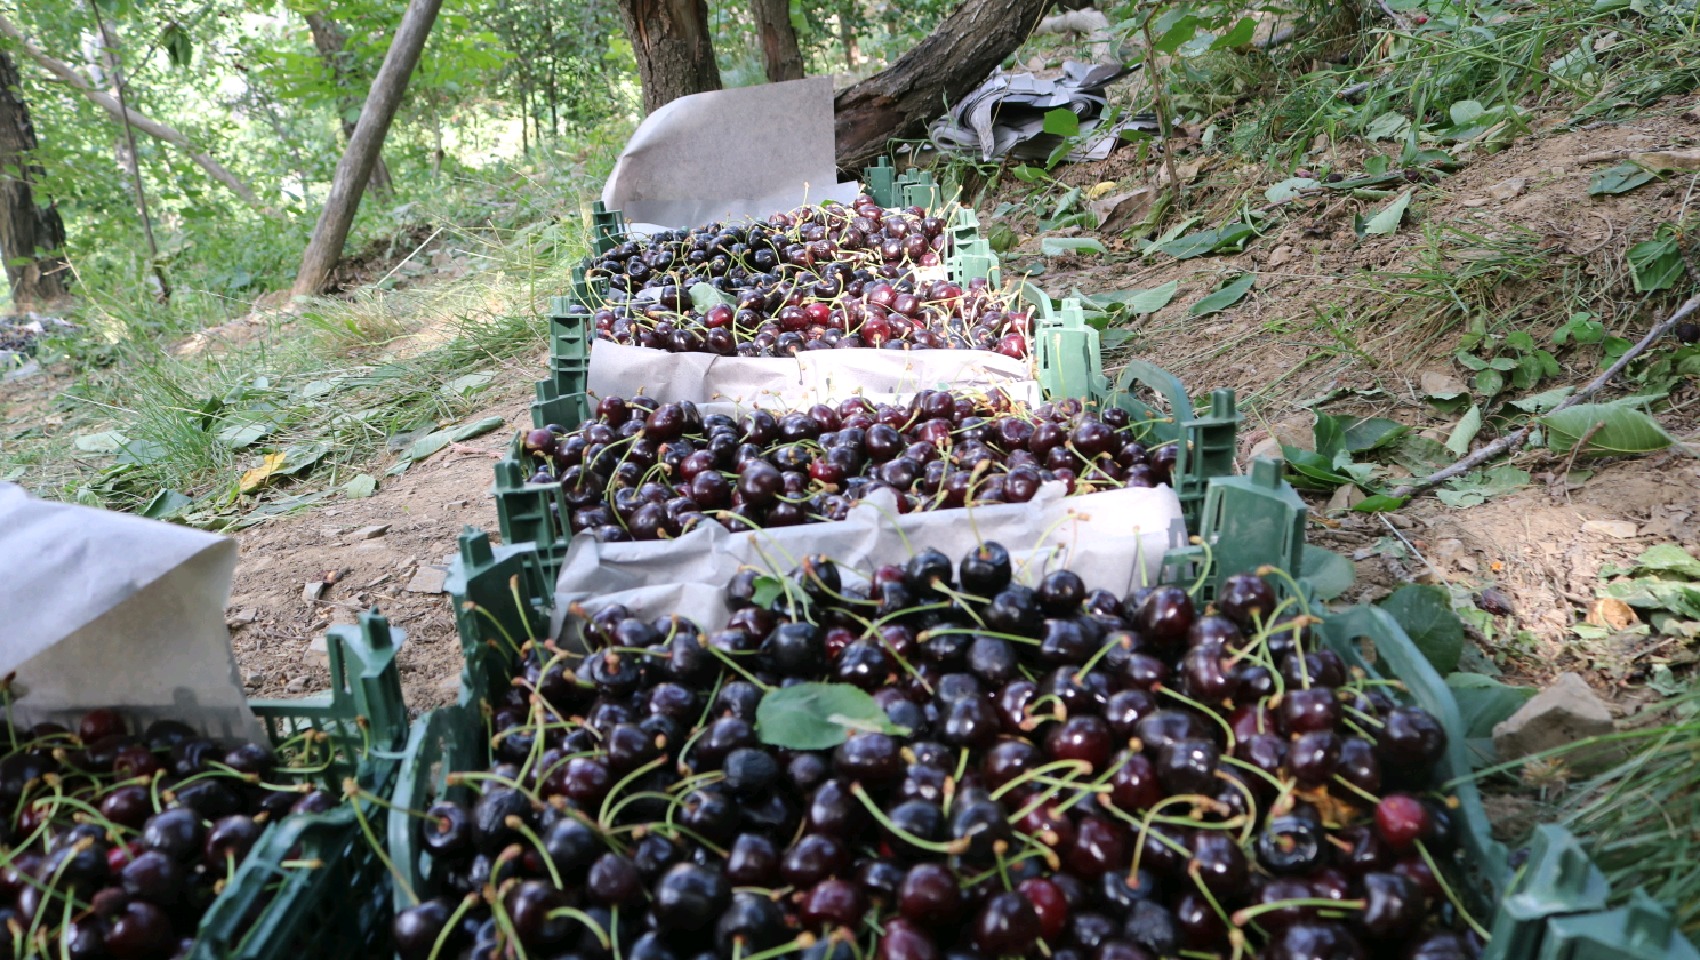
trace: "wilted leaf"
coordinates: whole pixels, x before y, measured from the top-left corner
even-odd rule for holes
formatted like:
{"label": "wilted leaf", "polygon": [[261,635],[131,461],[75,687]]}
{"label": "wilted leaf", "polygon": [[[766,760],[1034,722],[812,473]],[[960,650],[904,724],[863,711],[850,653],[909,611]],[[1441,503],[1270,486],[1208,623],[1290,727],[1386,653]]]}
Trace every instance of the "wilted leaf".
{"label": "wilted leaf", "polygon": [[343,485],[343,494],[350,498],[364,498],[372,496],[376,491],[378,484],[376,478],[369,474],[363,473],[353,478]]}
{"label": "wilted leaf", "polygon": [[266,455],[260,467],[243,472],[239,485],[241,492],[248,493],[259,489],[267,484],[278,468],[282,466],[286,455],[281,452]]}
{"label": "wilted leaf", "polygon": [[1649,182],[1656,178],[1654,174],[1632,163],[1621,163],[1617,165],[1597,173],[1590,179],[1588,190],[1589,195],[1611,195],[1625,193]]}
{"label": "wilted leaf", "polygon": [[1236,222],[1219,228],[1196,232],[1159,244],[1157,250],[1181,260],[1189,259],[1216,252],[1237,252],[1256,233],[1251,227],[1241,222]]}
{"label": "wilted leaf", "polygon": [[1411,120],[1401,114],[1389,111],[1376,117],[1364,130],[1364,136],[1370,141],[1385,139],[1401,139],[1410,131]]}
{"label": "wilted leaf", "polygon": [[253,445],[264,439],[272,433],[276,426],[268,422],[232,423],[219,431],[217,435],[218,439],[232,449],[242,449]]}
{"label": "wilted leaf", "polygon": [[1266,200],[1271,203],[1281,203],[1316,190],[1320,187],[1319,181],[1313,178],[1293,177],[1279,182],[1266,189],[1265,194]]}
{"label": "wilted leaf", "polygon": [[481,390],[489,385],[495,379],[495,375],[491,373],[472,373],[455,378],[442,385],[441,392],[452,397],[464,396]]}
{"label": "wilted leaf", "polygon": [[1676,232],[1668,225],[1661,225],[1653,239],[1637,243],[1629,248],[1625,256],[1631,270],[1634,289],[1638,292],[1650,292],[1672,288],[1685,270]]}
{"label": "wilted leaf", "polygon": [[1370,417],[1357,420],[1348,425],[1343,436],[1346,449],[1356,452],[1377,449],[1387,446],[1409,433],[1409,427],[1385,418]]}
{"label": "wilted leaf", "polygon": [[1045,237],[1040,240],[1040,253],[1045,256],[1054,256],[1072,253],[1092,253],[1101,254],[1107,252],[1103,244],[1095,238],[1063,237]]}
{"label": "wilted leaf", "polygon": [[1574,386],[1565,386],[1535,394],[1515,400],[1510,401],[1511,406],[1529,413],[1538,414],[1545,413],[1553,409],[1574,393]]}
{"label": "wilted leaf", "polygon": [[1256,278],[1254,273],[1245,273],[1227,282],[1214,292],[1205,296],[1191,306],[1188,311],[1189,317],[1203,317],[1226,309],[1238,303],[1253,286]]}
{"label": "wilted leaf", "polygon": [[1483,417],[1479,406],[1472,405],[1470,409],[1454,428],[1445,444],[1446,448],[1455,455],[1462,457],[1468,453],[1471,443],[1479,432],[1483,422]]}
{"label": "wilted leaf", "polygon": [[699,282],[692,285],[689,289],[689,296],[693,307],[699,312],[705,312],[715,305],[724,304],[730,306],[736,306],[737,299],[706,282]]}
{"label": "wilted leaf", "polygon": [[1353,512],[1368,513],[1387,512],[1401,508],[1410,501],[1410,496],[1395,497],[1383,494],[1375,494],[1367,497],[1352,507]]}
{"label": "wilted leaf", "polygon": [[140,512],[140,516],[148,519],[165,520],[175,516],[192,503],[193,499],[173,489],[161,489]]}
{"label": "wilted leaf", "polygon": [[1502,465],[1487,471],[1476,471],[1448,481],[1444,487],[1436,491],[1436,497],[1449,506],[1459,508],[1477,505],[1489,498],[1511,492],[1527,485],[1530,478],[1529,472],[1507,465]]}
{"label": "wilted leaf", "polygon": [[1618,455],[1643,453],[1663,449],[1669,446],[1671,438],[1650,415],[1633,407],[1615,404],[1581,404],[1544,415],[1540,422],[1546,427],[1548,447],[1558,453],[1567,453],[1586,437],[1585,453],[1592,455]]}
{"label": "wilted leaf", "polygon": [[1584,619],[1586,623],[1607,628],[1614,632],[1622,631],[1639,622],[1639,618],[1632,607],[1623,600],[1610,597],[1603,597],[1593,600]]}
{"label": "wilted leaf", "polygon": [[116,431],[106,431],[98,433],[78,436],[74,441],[74,446],[80,451],[95,453],[110,453],[118,451],[131,441],[123,434]]}
{"label": "wilted leaf", "polygon": [[504,418],[499,416],[492,416],[465,424],[450,431],[450,441],[455,442],[461,442],[490,432],[500,427],[506,422]]}
{"label": "wilted leaf", "polygon": [[1396,232],[1402,223],[1411,201],[1413,191],[1407,190],[1363,223],[1362,235],[1388,235]]}
{"label": "wilted leaf", "polygon": [[1635,561],[1635,569],[1678,574],[1696,580],[1700,580],[1700,561],[1676,544],[1660,544],[1646,550]]}

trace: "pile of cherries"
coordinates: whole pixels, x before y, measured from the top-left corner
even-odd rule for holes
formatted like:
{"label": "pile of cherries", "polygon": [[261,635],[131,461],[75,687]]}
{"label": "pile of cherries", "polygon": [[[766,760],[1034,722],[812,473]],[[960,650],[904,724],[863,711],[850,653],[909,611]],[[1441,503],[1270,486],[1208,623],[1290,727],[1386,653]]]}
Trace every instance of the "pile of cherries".
{"label": "pile of cherries", "polygon": [[[917,268],[938,268],[951,246],[946,221],[917,207],[888,211],[862,195],[851,208],[836,204],[809,206],[748,224],[715,224],[686,232],[660,232],[644,243],[626,241],[590,263],[586,277],[608,279],[610,305],[597,310],[575,305],[602,339],[673,352],[708,352],[730,357],[792,357],[799,351],[848,348],[992,350],[1017,359],[1027,357],[1028,316],[978,278],[963,286],[950,281],[917,277]],[[709,284],[719,302],[704,307],[691,291],[699,283]]]}
{"label": "pile of cherries", "polygon": [[[337,795],[305,785],[277,785],[304,770],[287,767],[274,748],[251,742],[219,743],[176,721],[157,721],[135,736],[117,711],[98,709],[82,715],[75,731],[53,722],[5,730],[9,750],[0,761],[0,839],[4,839],[4,867],[0,869],[0,941],[9,957],[47,957],[77,960],[162,960],[189,955],[204,915],[269,823],[292,813],[322,813],[339,803]],[[316,735],[308,734],[292,758],[312,764]],[[251,923],[264,902],[255,902],[244,921]]]}
{"label": "pile of cherries", "polygon": [[856,501],[883,487],[895,492],[899,512],[953,508],[974,504],[1029,502],[1047,480],[1061,480],[1070,493],[1168,484],[1178,451],[1172,444],[1149,449],[1138,440],[1128,412],[1113,407],[1093,412],[1070,398],[1022,412],[1004,396],[928,390],[904,404],[874,404],[861,397],[778,416],[759,410],[738,419],[722,414],[702,415],[692,402],[658,403],[648,398],[605,398],[598,404],[595,418],[571,433],[553,425],[529,432],[522,443],[538,464],[532,483],[560,483],[569,512],[563,519],[570,533],[589,532],[605,542],[673,538],[701,523],[715,520],[733,530],[779,527],[844,518]]}
{"label": "pile of cherries", "polygon": [[[1229,577],[1214,606],[1199,610],[1184,588],[1164,586],[1119,598],[1059,569],[1030,587],[1013,582],[1009,551],[989,541],[956,564],[934,549],[852,584],[830,560],[811,556],[784,578],[743,572],[726,587],[731,617],[713,632],[674,615],[645,621],[612,604],[583,620],[584,647],[527,644],[512,685],[489,702],[492,766],[449,778],[473,791],[467,802],[439,801],[420,816],[419,836],[443,883],[428,900],[397,915],[393,929],[402,960],[573,956],[589,960],[994,960],[1147,960],[1177,956],[1294,960],[1470,960],[1483,946],[1443,875],[1455,861],[1456,825],[1433,775],[1448,742],[1440,723],[1313,642],[1312,623],[1255,574]],[[824,713],[838,746],[788,750],[801,731],[761,713],[763,699],[803,682],[865,701],[871,713]]]}

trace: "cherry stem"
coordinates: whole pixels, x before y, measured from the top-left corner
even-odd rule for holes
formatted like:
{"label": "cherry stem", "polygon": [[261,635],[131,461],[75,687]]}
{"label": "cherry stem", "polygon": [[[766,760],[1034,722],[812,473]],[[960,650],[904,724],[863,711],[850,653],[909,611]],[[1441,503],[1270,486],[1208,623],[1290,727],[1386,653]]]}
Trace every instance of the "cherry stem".
{"label": "cherry stem", "polygon": [[1414,847],[1451,904],[1471,930],[1485,940],[1489,939],[1489,932],[1476,920],[1448,881],[1423,840],[1417,840]]}
{"label": "cherry stem", "polygon": [[1260,576],[1274,576],[1284,582],[1291,591],[1291,595],[1297,599],[1304,615],[1311,616],[1311,610],[1305,593],[1289,572],[1273,565],[1263,565],[1257,569],[1256,574]]}
{"label": "cherry stem", "polygon": [[620,791],[652,770],[656,769],[667,761],[667,756],[663,754],[637,767],[615,783],[604,798],[603,803],[599,811],[598,824],[604,831],[612,825],[612,817],[617,807],[614,803],[614,799]]}
{"label": "cherry stem", "polygon": [[[518,960],[530,960],[530,959],[518,937],[511,920],[502,902],[502,892],[497,890],[496,895],[488,898],[493,916]],[[516,882],[511,880],[507,884]]]}
{"label": "cherry stem", "polygon": [[995,801],[1000,799],[1012,790],[1026,783],[1033,782],[1043,782],[1066,786],[1076,785],[1071,781],[1051,779],[1045,775],[1051,770],[1063,770],[1086,774],[1091,773],[1091,765],[1088,761],[1077,759],[1065,759],[1048,762],[1031,770],[1027,771],[992,791],[990,798]]}
{"label": "cherry stem", "polygon": [[1167,685],[1159,684],[1152,688],[1157,692],[1165,695],[1197,710],[1217,723],[1226,733],[1226,748],[1222,753],[1231,753],[1237,745],[1237,739],[1231,724],[1215,710]]}
{"label": "cherry stem", "polygon": [[1230,918],[1233,926],[1244,926],[1256,917],[1286,909],[1307,908],[1315,908],[1325,910],[1337,910],[1347,912],[1365,910],[1367,901],[1360,899],[1335,899],[1323,897],[1300,897],[1262,903],[1242,908],[1234,912]]}
{"label": "cherry stem", "polygon": [[[549,911],[546,917],[553,919],[564,917],[574,919],[585,925],[593,934],[604,949],[612,949],[613,941],[606,929],[601,926],[594,918],[583,911],[569,906],[562,906]],[[562,886],[557,882],[557,887]]]}
{"label": "cherry stem", "polygon": [[453,935],[464,916],[474,905],[482,901],[482,897],[476,893],[470,893],[461,900],[438,935],[426,960],[437,960]]}
{"label": "cherry stem", "polygon": [[383,844],[379,841],[366,816],[362,800],[366,794],[360,786],[355,778],[351,777],[344,780],[344,796],[348,801],[361,832],[375,854],[395,880],[396,884],[406,895],[409,902],[415,905],[419,903],[419,899],[410,882],[387,853]]}
{"label": "cherry stem", "polygon": [[874,802],[860,783],[852,783],[850,789],[877,822],[901,840],[919,849],[954,856],[959,855],[968,849],[968,836],[948,843],[928,840],[917,836],[900,827]]}

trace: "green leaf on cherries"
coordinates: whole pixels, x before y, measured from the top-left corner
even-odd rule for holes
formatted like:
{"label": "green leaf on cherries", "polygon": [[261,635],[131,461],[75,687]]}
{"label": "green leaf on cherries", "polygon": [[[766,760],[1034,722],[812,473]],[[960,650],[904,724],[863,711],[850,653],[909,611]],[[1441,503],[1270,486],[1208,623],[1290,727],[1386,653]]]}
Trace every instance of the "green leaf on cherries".
{"label": "green leaf on cherries", "polygon": [[763,743],[791,750],[823,750],[842,744],[855,732],[906,733],[906,729],[892,724],[872,696],[859,688],[846,684],[808,682],[770,691],[763,698],[757,710],[756,732]]}

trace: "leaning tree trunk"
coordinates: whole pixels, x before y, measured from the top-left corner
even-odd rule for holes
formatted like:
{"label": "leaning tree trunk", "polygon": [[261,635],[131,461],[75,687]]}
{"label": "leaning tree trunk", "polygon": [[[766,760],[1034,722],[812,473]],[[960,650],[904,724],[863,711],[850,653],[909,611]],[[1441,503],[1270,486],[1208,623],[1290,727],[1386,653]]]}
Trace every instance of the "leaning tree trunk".
{"label": "leaning tree trunk", "polygon": [[765,73],[770,82],[797,80],[804,78],[804,66],[796,32],[790,18],[790,0],[751,0],[761,46]]}
{"label": "leaning tree trunk", "polygon": [[706,0],[619,0],[619,7],[626,32],[632,44],[640,72],[645,112],[652,113],[661,106],[682,96],[720,89],[722,85],[712,46]]}
{"label": "leaning tree trunk", "polygon": [[41,167],[30,162],[30,156],[39,146],[26,102],[22,98],[17,68],[4,49],[0,49],[0,253],[14,302],[19,306],[54,300],[65,295],[65,262],[62,253],[66,241],[63,222],[54,205],[37,205],[32,180],[41,174]]}
{"label": "leaning tree trunk", "polygon": [[331,189],[308,245],[292,289],[292,296],[311,296],[323,291],[335,264],[340,257],[366,184],[381,152],[383,143],[444,0],[410,0],[383,62],[373,82],[353,134],[334,174]]}
{"label": "leaning tree trunk", "polygon": [[855,70],[861,60],[860,52],[856,32],[855,16],[856,12],[854,3],[847,0],[839,4],[837,13],[839,37],[842,44],[848,70]]}
{"label": "leaning tree trunk", "polygon": [[[356,120],[362,104],[353,92],[359,79],[353,69],[351,53],[347,49],[347,34],[337,23],[316,11],[305,15],[315,49],[332,74],[333,81],[340,92],[337,103],[341,127],[346,140],[351,140],[356,126]],[[366,188],[378,196],[387,196],[393,192],[393,183],[385,162],[380,153]]]}
{"label": "leaning tree trunk", "polygon": [[881,154],[890,138],[917,132],[925,122],[939,115],[944,107],[968,94],[1026,39],[1036,25],[1050,0],[967,0],[928,36],[890,67],[835,96],[835,142],[837,163],[847,171],[863,166]]}

